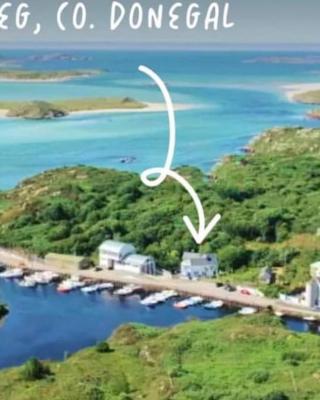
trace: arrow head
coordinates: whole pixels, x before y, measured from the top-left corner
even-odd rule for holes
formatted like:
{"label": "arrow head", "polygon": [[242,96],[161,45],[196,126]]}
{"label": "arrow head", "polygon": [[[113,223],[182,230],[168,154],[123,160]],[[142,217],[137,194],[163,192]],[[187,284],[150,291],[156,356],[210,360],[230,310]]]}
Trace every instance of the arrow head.
{"label": "arrow head", "polygon": [[215,226],[220,220],[222,215],[218,214],[217,214],[206,227],[199,227],[198,232],[194,227],[194,226],[192,222],[188,216],[184,216],[183,219],[188,229],[193,237],[195,241],[198,245],[201,245]]}

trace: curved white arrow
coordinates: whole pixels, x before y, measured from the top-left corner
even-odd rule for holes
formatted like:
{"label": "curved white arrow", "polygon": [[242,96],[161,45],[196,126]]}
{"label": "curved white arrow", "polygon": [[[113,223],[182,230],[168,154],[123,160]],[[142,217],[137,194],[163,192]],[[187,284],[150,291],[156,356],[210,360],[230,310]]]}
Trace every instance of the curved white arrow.
{"label": "curved white arrow", "polygon": [[[197,209],[199,224],[198,230],[195,229],[191,220],[188,216],[184,216],[183,219],[187,227],[197,244],[201,245],[214,227],[219,221],[221,219],[221,215],[217,214],[210,222],[207,226],[203,207],[200,198],[187,180],[171,169],[173,159],[175,150],[176,138],[176,130],[175,115],[172,100],[169,92],[165,84],[157,74],[149,68],[145,66],[140,66],[139,71],[150,77],[158,86],[164,98],[167,109],[169,125],[169,143],[167,156],[164,167],[160,168],[153,168],[145,170],[140,176],[143,183],[149,187],[156,187],[163,183],[168,176],[174,179],[182,185],[190,195]],[[155,175],[160,175],[155,179],[150,179],[150,177]]]}

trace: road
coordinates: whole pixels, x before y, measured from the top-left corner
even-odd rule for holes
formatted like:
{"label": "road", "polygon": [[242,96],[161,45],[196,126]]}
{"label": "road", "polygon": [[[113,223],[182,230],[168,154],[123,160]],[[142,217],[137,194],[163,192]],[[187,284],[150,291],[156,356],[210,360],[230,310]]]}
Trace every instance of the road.
{"label": "road", "polygon": [[54,265],[49,265],[45,261],[34,256],[28,255],[4,248],[0,248],[0,262],[12,267],[18,267],[38,271],[49,270],[61,274],[78,276],[87,279],[108,281],[123,284],[134,283],[148,289],[153,290],[171,289],[183,294],[200,296],[210,299],[219,299],[227,304],[231,304],[243,306],[249,306],[261,309],[266,309],[271,307],[274,311],[281,312],[287,315],[298,317],[312,316],[320,320],[320,313],[301,306],[282,302],[278,300],[269,298],[250,295],[244,295],[238,292],[229,292],[216,286],[214,282],[200,281],[192,281],[175,278],[169,278],[157,276],[137,275],[132,275],[115,271],[104,270],[100,271],[90,270],[67,269]]}

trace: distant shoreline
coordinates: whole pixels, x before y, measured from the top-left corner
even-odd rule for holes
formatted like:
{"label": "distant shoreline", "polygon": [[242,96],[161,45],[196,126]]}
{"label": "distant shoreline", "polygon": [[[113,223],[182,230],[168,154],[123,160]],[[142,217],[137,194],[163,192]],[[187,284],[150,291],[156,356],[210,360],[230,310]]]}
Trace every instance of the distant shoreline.
{"label": "distant shoreline", "polygon": [[[79,116],[88,116],[98,114],[103,114],[138,113],[153,113],[166,112],[167,110],[165,103],[155,103],[147,102],[142,104],[146,105],[141,108],[115,108],[103,109],[91,110],[71,111],[66,117],[62,117],[62,119],[70,117]],[[179,103],[174,105],[174,111],[186,111],[194,108],[194,105],[188,104]],[[6,114],[10,111],[6,109],[0,109],[0,119],[24,119],[17,117],[10,117]]]}
{"label": "distant shoreline", "polygon": [[93,74],[82,74],[84,75],[68,76],[64,77],[48,78],[49,79],[43,78],[34,78],[36,79],[28,78],[30,79],[24,78],[21,79],[17,78],[6,78],[0,77],[0,83],[57,83],[69,81],[77,79],[89,78],[93,76]]}

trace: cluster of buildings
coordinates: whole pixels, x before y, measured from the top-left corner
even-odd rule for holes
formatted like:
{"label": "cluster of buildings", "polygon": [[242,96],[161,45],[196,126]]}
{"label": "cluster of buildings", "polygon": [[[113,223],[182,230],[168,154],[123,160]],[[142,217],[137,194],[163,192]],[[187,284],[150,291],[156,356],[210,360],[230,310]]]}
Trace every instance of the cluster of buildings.
{"label": "cluster of buildings", "polygon": [[[99,246],[99,266],[102,268],[129,273],[155,275],[157,273],[156,264],[154,258],[150,256],[137,254],[135,247],[133,245],[113,240],[107,240]],[[216,276],[218,273],[218,262],[217,257],[213,254],[204,254],[184,252],[180,268],[180,273],[181,277],[189,279],[210,278]]]}

